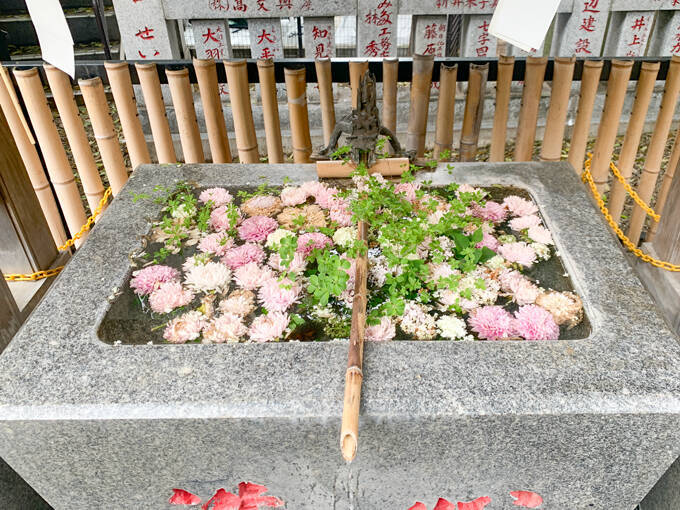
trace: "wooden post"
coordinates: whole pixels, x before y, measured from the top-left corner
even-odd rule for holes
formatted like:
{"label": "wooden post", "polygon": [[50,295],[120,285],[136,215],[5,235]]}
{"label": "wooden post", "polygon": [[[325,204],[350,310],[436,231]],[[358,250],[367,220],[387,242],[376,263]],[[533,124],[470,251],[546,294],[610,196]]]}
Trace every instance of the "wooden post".
{"label": "wooden post", "polygon": [[274,64],[272,59],[262,59],[257,61],[259,79],[260,83],[260,92],[262,101],[268,161],[270,163],[284,163],[278,103],[274,70]]}
{"label": "wooden post", "polygon": [[435,139],[434,150],[434,159],[439,160],[440,154],[444,151],[448,151],[449,155],[448,160],[451,158],[450,154],[453,148],[453,127],[455,112],[455,98],[457,75],[457,65],[449,66],[441,63],[440,70],[440,86],[437,109]]}
{"label": "wooden post", "polygon": [[258,144],[253,120],[246,63],[245,59],[237,61],[224,61],[229,89],[232,114],[235,128],[236,139],[240,163],[259,163]]}
{"label": "wooden post", "polygon": [[157,157],[159,163],[164,164],[177,162],[172,136],[170,130],[156,65],[152,63],[136,63],[135,67],[137,71],[146,107]]}
{"label": "wooden post", "polygon": [[409,121],[407,130],[406,147],[406,151],[415,151],[417,158],[422,158],[424,154],[427,127],[427,123],[434,58],[432,55],[423,55],[415,54],[413,57],[413,68],[410,99]]}
{"label": "wooden post", "polygon": [[324,146],[328,144],[332,133],[336,123],[333,94],[333,89],[331,71],[331,61],[329,58],[315,59],[315,68],[317,76],[322,116],[322,120],[324,140]]}
{"label": "wooden post", "polygon": [[[665,208],[665,204],[667,200],[671,184],[674,178],[677,167],[680,163],[680,127],[676,133],[672,151],[663,178],[662,184],[657,197],[654,209],[661,216]],[[647,240],[651,242],[654,238],[658,229],[659,223],[652,219],[648,232]]]}
{"label": "wooden post", "polygon": [[128,62],[106,62],[105,66],[111,90],[118,114],[133,170],[139,165],[151,163],[149,151],[140,122],[130,74]]}
{"label": "wooden post", "polygon": [[541,161],[561,161],[562,147],[563,142],[574,70],[575,58],[558,58],[554,59],[554,73],[553,77],[551,99],[546,122],[540,157]]}
{"label": "wooden post", "polygon": [[488,77],[488,64],[482,65],[470,65],[470,73],[460,140],[460,161],[473,161],[476,156],[481,125],[483,114],[487,75]]}
{"label": "wooden post", "polygon": [[382,124],[396,135],[397,129],[397,100],[398,78],[398,66],[399,62],[398,58],[385,58],[383,61],[383,82],[382,105]]}
{"label": "wooden post", "polygon": [[[80,199],[80,194],[62,142],[57,131],[51,111],[47,103],[41,79],[36,68],[25,70],[15,70],[14,73],[43,154],[47,169],[69,229],[72,234],[77,233],[86,221],[85,209]],[[84,240],[87,233],[75,245],[79,246]]]}
{"label": "wooden post", "polygon": [[1,271],[0,273],[0,353],[4,350],[18,330],[22,322],[21,314],[18,308],[7,284],[4,279]]}
{"label": "wooden post", "polygon": [[[634,104],[628,124],[620,154],[618,159],[617,166],[623,177],[628,181],[632,173],[649,106],[660,64],[659,62],[642,62],[640,76],[638,82]],[[613,179],[608,202],[608,209],[613,219],[618,223],[624,206],[627,194],[625,189],[617,179]]]}
{"label": "wooden post", "polygon": [[311,163],[310,156],[312,152],[312,147],[309,127],[307,101],[306,96],[306,85],[305,72],[305,68],[295,69],[284,68],[288,100],[294,163]]}
{"label": "wooden post", "polygon": [[91,212],[95,210],[104,194],[104,189],[92,151],[77,107],[75,103],[73,91],[69,77],[62,71],[50,65],[45,65],[44,67],[49,85],[65,131],[87,200]]}
{"label": "wooden post", "polygon": [[99,77],[85,80],[79,80],[79,84],[88,113],[90,117],[95,138],[109,182],[115,197],[127,180],[128,176],[122,152],[110,113],[108,104],[101,79]]}
{"label": "wooden post", "polygon": [[526,64],[525,80],[523,90],[522,101],[518,121],[516,141],[514,157],[514,161],[530,161],[532,157],[541,95],[547,61],[547,57],[527,57]]}
{"label": "wooden post", "polygon": [[505,148],[509,105],[514,64],[514,56],[499,56],[498,61],[498,75],[496,87],[496,101],[489,161],[492,162],[501,162],[505,160]]}
{"label": "wooden post", "polygon": [[603,65],[603,61],[586,60],[584,65],[579,98],[578,110],[574,125],[572,132],[568,160],[578,175],[582,173],[585,157],[586,147],[588,138],[595,99]]}
{"label": "wooden post", "polygon": [[166,69],[166,73],[179,130],[179,134],[185,163],[204,163],[205,160],[200,133],[198,126],[195,108],[193,102],[193,96],[191,84],[189,80],[189,70],[184,68],[174,70]]}
{"label": "wooden post", "polygon": [[360,61],[349,61],[349,68],[352,108],[357,108],[358,92],[359,85],[364,73],[368,70],[368,62],[364,60]]}
{"label": "wooden post", "polygon": [[672,172],[674,176],[669,187],[669,198],[666,205],[665,213],[661,218],[659,225],[659,234],[652,243],[654,247],[654,251],[660,259],[676,265],[680,264],[680,174],[675,167]]}
{"label": "wooden post", "polygon": [[213,163],[231,163],[232,159],[220,94],[215,60],[209,59],[194,59],[193,62],[202,103],[212,160]]}

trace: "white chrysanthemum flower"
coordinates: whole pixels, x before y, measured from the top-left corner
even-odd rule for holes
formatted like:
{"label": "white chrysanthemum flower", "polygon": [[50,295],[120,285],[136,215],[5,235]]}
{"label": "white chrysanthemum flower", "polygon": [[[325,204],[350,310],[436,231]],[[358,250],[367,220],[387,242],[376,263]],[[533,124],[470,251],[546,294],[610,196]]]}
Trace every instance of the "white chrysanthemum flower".
{"label": "white chrysanthemum flower", "polygon": [[544,260],[549,260],[551,256],[550,247],[545,244],[535,242],[537,243],[531,243],[531,248],[535,251],[537,258]]}
{"label": "white chrysanthemum flower", "polygon": [[390,271],[387,266],[387,259],[381,255],[379,256],[369,256],[368,262],[369,270],[368,279],[375,287],[380,288],[385,284],[387,275]]}
{"label": "white chrysanthemum flower", "polygon": [[283,238],[288,237],[295,237],[294,233],[286,229],[278,228],[273,232],[268,235],[266,241],[265,246],[270,249],[277,249],[281,242]]}
{"label": "white chrysanthemum flower", "polygon": [[188,203],[184,203],[179,206],[173,210],[172,209],[171,216],[174,218],[182,219],[193,216],[197,213],[195,206],[187,204]]}
{"label": "white chrysanthemum flower", "polygon": [[500,269],[505,267],[505,260],[502,256],[498,255],[496,255],[487,261],[485,264],[489,269],[494,270]]}
{"label": "white chrysanthemum flower", "polygon": [[350,247],[357,238],[357,229],[354,227],[342,227],[337,229],[332,238],[335,244],[345,248]]}
{"label": "white chrysanthemum flower", "polygon": [[209,262],[204,265],[194,266],[186,273],[184,283],[191,289],[197,292],[214,292],[225,293],[228,289],[231,278],[231,272],[227,266],[221,263],[215,262]]}
{"label": "white chrysanthemum flower", "polygon": [[436,321],[441,337],[453,340],[459,339],[463,339],[467,334],[465,321],[452,315],[445,315]]}

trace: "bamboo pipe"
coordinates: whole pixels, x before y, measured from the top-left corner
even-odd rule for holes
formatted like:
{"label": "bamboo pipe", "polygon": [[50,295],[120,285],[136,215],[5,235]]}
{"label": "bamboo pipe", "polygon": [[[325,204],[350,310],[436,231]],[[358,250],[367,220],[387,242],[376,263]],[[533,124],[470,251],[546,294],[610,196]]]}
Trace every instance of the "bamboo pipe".
{"label": "bamboo pipe", "polygon": [[104,62],[111,90],[114,100],[131,162],[132,170],[143,164],[149,164],[151,160],[147,143],[140,123],[128,62]]}
{"label": "bamboo pipe", "polygon": [[591,170],[592,175],[599,192],[603,192],[609,178],[609,166],[611,161],[621,115],[633,62],[629,60],[612,60],[610,74],[608,82],[606,98],[603,112],[599,127],[595,145],[593,151]]}
{"label": "bamboo pipe", "polygon": [[[659,62],[642,62],[641,69],[633,107],[617,164],[618,169],[627,182],[631,176],[646,118],[660,64]],[[626,191],[617,179],[613,179],[608,201],[608,209],[614,221],[618,223],[626,200]]]}
{"label": "bamboo pipe", "polygon": [[530,161],[532,158],[541,95],[547,61],[547,57],[527,57],[526,64],[525,78],[521,105],[519,114],[514,157],[514,161]]}
{"label": "bamboo pipe", "polygon": [[489,161],[494,162],[500,162],[505,160],[505,148],[510,97],[513,71],[515,58],[512,56],[506,56],[502,55],[498,57],[498,76],[496,86],[496,100],[494,120],[492,129],[491,142]]}
{"label": "bamboo pipe", "polygon": [[219,93],[219,88],[215,61],[211,59],[198,59],[194,58],[193,63],[197,78],[206,125],[211,155],[213,163],[231,163],[232,159],[222,106]]}
{"label": "bamboo pipe", "polygon": [[391,132],[396,134],[397,128],[397,95],[398,73],[398,66],[399,62],[398,58],[385,58],[382,63],[383,67],[383,80],[382,103],[382,122],[383,126],[387,127]]}
{"label": "bamboo pipe", "polygon": [[79,174],[84,192],[91,212],[96,209],[104,194],[104,189],[89,142],[88,136],[85,131],[78,109],[75,103],[73,91],[69,77],[61,70],[53,66],[45,64],[44,67],[49,85],[69,143],[75,164]]}
{"label": "bamboo pipe", "polygon": [[358,90],[360,85],[361,79],[366,71],[368,70],[368,62],[364,60],[360,61],[349,61],[349,68],[352,108],[355,109],[358,107],[357,100],[358,102]]}
{"label": "bamboo pipe", "polygon": [[324,141],[324,147],[328,144],[336,123],[333,95],[332,79],[331,72],[331,62],[329,58],[315,59],[315,70],[316,70],[322,116],[323,133]]}
{"label": "bamboo pipe", "polygon": [[[14,74],[24,101],[47,167],[48,172],[68,227],[72,235],[78,232],[86,221],[85,210],[80,198],[80,194],[62,142],[57,131],[51,111],[47,103],[41,79],[36,68],[25,70],[15,70]],[[83,243],[87,233],[76,242],[76,247]]]}
{"label": "bamboo pipe", "polygon": [[437,109],[434,152],[434,159],[439,160],[441,152],[448,151],[449,156],[446,160],[450,160],[450,156],[453,146],[453,126],[455,111],[455,96],[457,76],[457,65],[449,66],[441,64],[440,69],[440,86]]}
{"label": "bamboo pipe", "polygon": [[295,69],[284,68],[284,70],[288,101],[288,105],[290,120],[294,163],[311,163],[310,156],[312,152],[312,146],[309,127],[308,112],[306,94],[305,68]]}
{"label": "bamboo pipe", "polygon": [[284,163],[284,157],[282,145],[280,122],[278,107],[278,103],[274,70],[274,64],[272,59],[266,59],[262,60],[258,60],[257,63],[264,117],[264,121],[268,161],[270,163]]}
{"label": "bamboo pipe", "polygon": [[479,65],[470,65],[470,73],[460,140],[460,161],[473,161],[476,155],[483,113],[486,84],[488,73],[489,64]]}
{"label": "bamboo pipe", "polygon": [[173,105],[178,125],[180,139],[185,163],[205,163],[205,158],[193,100],[193,96],[188,69],[183,68],[174,70],[167,69],[166,73]]}
{"label": "bamboo pipe", "polygon": [[[680,90],[680,56],[672,56],[664,88],[664,92],[652,137],[650,141],[643,171],[636,191],[644,203],[650,203],[660,169],[665,148]],[[639,206],[634,205],[627,235],[634,244],[638,243],[647,214]]]}
{"label": "bamboo pipe", "polygon": [[583,169],[587,142],[597,90],[600,80],[601,73],[603,66],[603,61],[585,60],[581,83],[579,98],[578,110],[571,136],[570,146],[568,160],[578,175],[580,175]]}
{"label": "bamboo pipe", "polygon": [[[657,197],[654,209],[660,215],[662,214],[668,197],[669,191],[679,163],[680,161],[680,129],[678,129],[674,142],[672,151],[663,178],[662,184]],[[652,219],[648,232],[647,241],[651,242],[654,238],[659,225],[659,222]]]}
{"label": "bamboo pipe", "polygon": [[147,111],[158,162],[162,164],[177,162],[172,136],[170,130],[158,75],[156,65],[152,63],[136,63],[135,66],[139,79]]}
{"label": "bamboo pipe", "polygon": [[93,132],[101,155],[103,165],[115,197],[128,179],[127,171],[119,142],[109,110],[109,106],[106,97],[101,79],[97,78],[79,80],[79,84],[92,125]]}
{"label": "bamboo pipe", "polygon": [[15,111],[26,134],[28,139],[32,145],[35,145],[35,140],[26,120],[17,95],[6,68],[0,64],[0,74],[9,95],[11,101],[14,107]]}
{"label": "bamboo pipe", "polygon": [[550,104],[548,111],[542,144],[540,157],[541,161],[561,161],[563,142],[574,70],[575,57],[557,57],[554,61],[554,73]]}
{"label": "bamboo pipe", "polygon": [[[359,414],[361,397],[361,389],[363,378],[363,353],[366,319],[367,295],[367,250],[363,250],[363,255],[358,256],[356,262],[355,284],[348,357],[348,361],[345,379],[345,388],[341,429],[340,444],[343,457],[348,463],[356,457],[358,443]],[[366,245],[367,237],[367,226],[365,222],[358,221],[358,239]]]}
{"label": "bamboo pipe", "polygon": [[240,163],[259,163],[259,156],[257,140],[252,113],[246,63],[245,59],[236,61],[224,61],[227,76],[232,114],[235,128],[236,139]]}
{"label": "bamboo pipe", "polygon": [[11,81],[0,83],[0,106],[4,113],[20,154],[25,166],[30,180],[39,202],[54,241],[57,246],[63,245],[67,238],[63,224],[56,201],[46,177],[45,172],[35,147],[29,138],[15,105],[13,97],[6,86],[7,82],[12,87]]}
{"label": "bamboo pipe", "polygon": [[406,146],[406,151],[415,151],[416,158],[423,158],[426,138],[427,123],[434,58],[432,55],[423,55],[415,54],[413,57],[413,70],[410,97],[410,104],[409,119],[407,131]]}

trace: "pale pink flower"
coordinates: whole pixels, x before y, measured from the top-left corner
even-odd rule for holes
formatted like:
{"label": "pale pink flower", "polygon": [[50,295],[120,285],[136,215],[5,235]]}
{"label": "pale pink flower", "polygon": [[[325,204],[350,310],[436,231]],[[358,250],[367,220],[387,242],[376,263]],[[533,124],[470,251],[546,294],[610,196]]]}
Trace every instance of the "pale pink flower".
{"label": "pale pink flower", "polygon": [[510,228],[516,231],[520,231],[535,226],[540,225],[541,221],[540,217],[535,214],[531,215],[519,217],[514,218],[508,222]]}
{"label": "pale pink flower", "polygon": [[476,333],[480,339],[495,340],[506,339],[513,336],[513,319],[509,312],[498,305],[481,307],[471,311],[468,319],[468,323],[472,331]]}
{"label": "pale pink flower", "polygon": [[249,331],[245,325],[241,316],[233,313],[226,313],[208,322],[203,332],[203,343],[213,343],[236,342],[240,341],[243,336]]}
{"label": "pale pink flower", "polygon": [[272,195],[255,195],[242,203],[240,207],[241,211],[248,216],[265,216],[269,217],[278,214],[282,208],[282,204],[280,198]]}
{"label": "pale pink flower", "polygon": [[439,264],[429,263],[430,277],[430,281],[437,283],[440,279],[444,278],[445,279],[458,273],[452,268],[448,262],[443,262]]}
{"label": "pale pink flower", "polygon": [[278,228],[278,222],[273,218],[265,216],[252,216],[252,217],[245,219],[238,228],[238,232],[241,239],[248,241],[260,242],[266,240],[267,236]]}
{"label": "pale pink flower", "polygon": [[494,251],[497,251],[500,243],[498,241],[494,236],[488,233],[483,233],[483,240],[476,244],[476,248],[479,249],[483,247],[486,247]]}
{"label": "pale pink flower", "polygon": [[213,233],[206,236],[201,239],[198,244],[198,250],[204,253],[210,253],[218,256],[222,256],[232,247],[234,243],[233,239],[223,232],[216,232],[218,233]]}
{"label": "pale pink flower", "polygon": [[204,203],[212,202],[212,207],[215,208],[220,207],[232,202],[233,198],[231,194],[225,189],[220,187],[216,187],[207,189],[201,192],[199,196],[199,200]]}
{"label": "pale pink flower", "polygon": [[415,202],[417,198],[416,191],[420,189],[420,185],[413,182],[404,182],[397,184],[394,188],[395,193],[403,193],[406,199],[410,202]]}
{"label": "pale pink flower", "polygon": [[340,191],[336,188],[323,186],[318,188],[314,196],[317,205],[323,209],[329,209],[333,200],[336,198],[336,194]]}
{"label": "pale pink flower", "polygon": [[298,237],[297,251],[301,253],[305,256],[308,256],[315,249],[322,250],[327,247],[332,247],[333,243],[331,238],[322,233],[316,232],[312,233],[305,233]]}
{"label": "pale pink flower", "polygon": [[396,329],[394,324],[390,317],[386,316],[382,316],[379,324],[365,327],[365,337],[367,341],[382,342],[392,340],[396,335]]}
{"label": "pale pink flower", "polygon": [[249,331],[249,339],[255,342],[266,342],[275,341],[282,337],[288,327],[290,320],[288,314],[280,312],[270,312],[266,315],[261,315],[255,318],[251,324]]}
{"label": "pale pink flower", "polygon": [[504,220],[507,215],[507,211],[502,205],[492,201],[487,201],[483,207],[475,203],[472,207],[472,215],[479,218],[496,223]]}
{"label": "pale pink flower", "polygon": [[349,277],[346,284],[346,290],[353,290],[355,286],[356,266],[356,258],[349,258],[345,253],[340,257],[343,259],[349,261],[350,265],[349,268],[343,268],[342,270],[346,272]]}
{"label": "pale pink flower", "polygon": [[132,273],[132,278],[130,282],[130,286],[136,294],[141,296],[148,295],[159,287],[161,283],[176,280],[179,276],[179,272],[174,268],[164,265],[152,265],[136,271]]}
{"label": "pale pink flower", "polygon": [[272,278],[273,276],[272,270],[266,267],[260,267],[256,262],[251,262],[236,269],[234,273],[234,279],[237,285],[243,289],[248,290],[255,290],[261,286],[266,281]]}
{"label": "pale pink flower", "polygon": [[293,257],[288,267],[284,267],[281,263],[281,256],[277,253],[272,253],[269,258],[268,265],[274,269],[280,271],[288,271],[296,273],[300,273],[304,271],[307,267],[307,263],[303,254],[299,252],[296,252]]}
{"label": "pale pink flower", "polygon": [[411,335],[418,340],[432,340],[437,334],[436,322],[434,317],[428,313],[429,310],[427,306],[411,301],[407,301],[404,308],[404,312],[401,318],[401,328],[407,334]]}
{"label": "pale pink flower", "polygon": [[193,267],[185,274],[184,282],[186,286],[196,292],[214,292],[223,293],[227,291],[231,278],[231,271],[225,264],[218,262],[208,262],[205,264],[200,264]]}
{"label": "pale pink flower", "polygon": [[460,199],[460,195],[463,193],[476,193],[481,191],[480,189],[475,187],[468,184],[461,184],[458,188],[455,193],[456,197]]}
{"label": "pale pink flower", "polygon": [[346,208],[338,207],[332,207],[329,214],[330,220],[335,222],[341,227],[346,227],[352,225],[352,212]]}
{"label": "pale pink flower", "polygon": [[519,272],[515,270],[503,270],[499,276],[499,281],[503,291],[512,295],[513,301],[520,305],[525,305],[534,303],[541,292],[540,288]]}
{"label": "pale pink flower", "polygon": [[529,238],[535,242],[540,243],[547,245],[553,245],[553,240],[550,231],[546,228],[541,225],[535,225],[528,228],[528,234]]}
{"label": "pale pink flower", "polygon": [[179,307],[188,305],[193,300],[194,296],[190,290],[184,289],[180,283],[175,281],[169,281],[161,284],[156,290],[152,292],[149,298],[149,304],[153,312],[158,313],[168,313]]}
{"label": "pale pink flower", "polygon": [[230,293],[228,297],[220,302],[219,309],[224,313],[232,313],[244,317],[250,314],[255,308],[255,297],[253,292],[245,290],[239,289]]}
{"label": "pale pink flower", "polygon": [[515,318],[513,326],[516,334],[527,340],[557,340],[560,334],[559,327],[556,323],[552,314],[540,306],[534,305],[526,305],[520,307],[515,313]]}
{"label": "pale pink flower", "polygon": [[255,262],[260,264],[264,261],[265,253],[263,249],[260,245],[253,243],[247,243],[228,250],[222,258],[222,261],[230,268],[234,270],[250,262]]}
{"label": "pale pink flower", "polygon": [[224,231],[234,227],[240,222],[242,218],[240,212],[238,218],[236,218],[236,224],[232,224],[227,213],[227,206],[222,206],[215,208],[212,212],[208,223],[211,228],[217,231]]}
{"label": "pale pink flower", "polygon": [[300,187],[287,187],[282,190],[280,195],[282,202],[283,206],[294,206],[299,205],[305,203],[309,195],[309,193],[304,188]]}
{"label": "pale pink flower", "polygon": [[514,242],[501,245],[498,249],[498,253],[511,263],[516,263],[529,268],[536,260],[536,254],[533,248],[524,242]]}
{"label": "pale pink flower", "polygon": [[503,204],[508,210],[512,216],[520,217],[521,216],[528,216],[538,212],[537,206],[533,202],[514,195],[512,195],[504,198]]}
{"label": "pale pink flower", "polygon": [[260,288],[258,294],[258,300],[268,312],[284,312],[299,299],[300,289],[299,285],[287,278],[279,280],[275,278],[271,278],[263,283]]}
{"label": "pale pink flower", "polygon": [[165,328],[163,338],[170,343],[183,343],[196,339],[200,336],[202,329],[207,325],[203,314],[197,311],[190,311],[172,319]]}

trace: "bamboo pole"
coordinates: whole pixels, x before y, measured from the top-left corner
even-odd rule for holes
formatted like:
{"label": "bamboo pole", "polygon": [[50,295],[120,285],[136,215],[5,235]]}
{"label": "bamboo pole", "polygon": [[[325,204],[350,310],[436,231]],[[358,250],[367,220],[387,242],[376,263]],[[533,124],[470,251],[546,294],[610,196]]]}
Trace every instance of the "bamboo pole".
{"label": "bamboo pole", "polygon": [[548,110],[540,157],[542,161],[561,161],[563,142],[574,70],[575,57],[557,57],[554,61],[554,70],[550,105]]}
{"label": "bamboo pole", "polygon": [[[633,107],[617,164],[619,170],[627,182],[631,176],[646,118],[660,64],[659,62],[642,62],[641,69]],[[614,221],[618,223],[626,200],[626,190],[617,179],[613,179],[608,202],[608,209]]]}
{"label": "bamboo pole", "polygon": [[109,110],[109,106],[106,97],[101,79],[97,78],[79,80],[79,84],[88,113],[90,118],[95,139],[101,155],[103,165],[115,197],[128,179],[127,171],[119,142]]}
{"label": "bamboo pole", "polygon": [[[357,257],[356,263],[355,284],[349,344],[348,361],[345,380],[345,388],[342,419],[340,443],[343,458],[348,462],[352,461],[356,455],[358,444],[359,415],[363,374],[363,353],[366,319],[367,295],[367,271],[368,267],[367,250],[364,250],[363,254]],[[358,237],[366,246],[367,238],[367,224],[361,220],[358,224]]]}
{"label": "bamboo pole", "polygon": [[[672,56],[664,88],[664,92],[652,137],[650,141],[643,171],[636,191],[643,202],[649,204],[652,197],[660,169],[664,151],[680,91],[680,56]],[[627,235],[635,245],[639,241],[646,217],[646,213],[639,206],[634,205]]]}
{"label": "bamboo pole", "polygon": [[259,163],[258,145],[252,113],[246,63],[245,59],[236,61],[223,61],[226,71],[230,97],[231,108],[235,129],[236,139],[240,163]]}
{"label": "bamboo pole", "polygon": [[457,65],[447,66],[442,63],[440,67],[440,86],[437,109],[435,137],[434,152],[434,159],[439,160],[441,153],[445,151],[449,153],[447,160],[450,160],[450,155],[453,145],[453,126],[455,111],[455,96],[457,76]]}
{"label": "bamboo pole", "polygon": [[69,77],[62,70],[50,65],[44,65],[48,82],[69,143],[75,164],[79,174],[84,192],[91,212],[95,210],[104,194],[104,189],[89,142],[88,136],[85,131],[78,109],[75,103],[73,91]]}
{"label": "bamboo pole", "polygon": [[310,156],[312,152],[312,147],[309,127],[308,112],[306,94],[306,81],[304,68],[296,69],[285,68],[284,70],[290,120],[294,163],[311,163]]}
{"label": "bamboo pole", "polygon": [[477,153],[478,143],[483,113],[486,84],[488,73],[489,64],[479,65],[470,65],[470,72],[460,140],[460,161],[473,161]]}
{"label": "bamboo pole", "polygon": [[357,100],[358,102],[358,90],[360,85],[361,79],[366,71],[368,70],[368,62],[364,60],[360,61],[349,61],[349,67],[350,83],[352,103],[351,104],[353,109],[358,107]]}
{"label": "bamboo pole", "polygon": [[[24,101],[47,167],[48,172],[68,227],[72,234],[77,233],[86,221],[85,209],[80,199],[80,195],[63,143],[58,134],[51,111],[47,103],[41,79],[36,68],[24,70],[15,70],[14,74]],[[84,240],[87,233],[75,245],[79,246]]]}
{"label": "bamboo pole", "polygon": [[416,158],[422,158],[424,155],[431,84],[434,61],[433,55],[423,55],[415,54],[413,57],[413,69],[410,96],[410,104],[409,119],[407,131],[406,146],[406,151],[415,151]]}
{"label": "bamboo pole", "polygon": [[331,62],[329,58],[315,59],[315,67],[319,90],[322,119],[324,142],[324,147],[328,144],[336,123],[333,94],[331,70]]}
{"label": "bamboo pole", "polygon": [[391,132],[396,134],[397,128],[397,104],[398,66],[399,62],[398,58],[385,58],[383,61],[383,81],[382,104],[382,122],[383,126],[387,127]]}
{"label": "bamboo pole", "polygon": [[507,126],[511,88],[513,71],[515,58],[512,56],[504,56],[502,55],[498,57],[498,75],[496,87],[496,100],[494,120],[492,129],[491,142],[489,161],[494,162],[501,162],[505,160],[505,149],[507,130]]}
{"label": "bamboo pole", "polygon": [[591,168],[593,179],[600,193],[604,191],[609,175],[609,166],[611,161],[621,115],[633,62],[629,60],[612,60],[610,74],[607,86],[607,93],[603,112],[600,122],[592,159]]}
{"label": "bamboo pole", "polygon": [[[662,184],[657,197],[654,209],[661,216],[666,204],[673,179],[680,161],[680,127],[677,131],[672,150],[663,178]],[[654,238],[660,223],[652,219],[648,232],[647,241],[651,242]]]}
{"label": "bamboo pole", "polygon": [[147,111],[158,162],[162,164],[177,162],[172,136],[170,130],[156,65],[152,63],[136,63],[135,66],[139,79]]}
{"label": "bamboo pole", "polygon": [[194,58],[193,62],[199,88],[208,135],[209,144],[213,163],[232,163],[232,158],[219,91],[219,87],[215,60],[210,59],[198,59]]}
{"label": "bamboo pole", "polygon": [[19,100],[7,70],[4,66],[0,65],[0,75],[5,86],[20,122],[26,134],[29,141],[32,145],[35,145],[35,140],[23,113]]}
{"label": "bamboo pole", "polygon": [[45,172],[36,149],[30,139],[17,110],[18,104],[13,102],[13,95],[9,91],[6,84],[12,85],[11,81],[0,82],[0,106],[4,113],[18,149],[27,171],[30,181],[48,225],[52,238],[57,246],[62,245],[67,239],[66,234],[56,201],[46,177]]}
{"label": "bamboo pole", "polygon": [[111,90],[118,114],[133,170],[139,165],[151,163],[149,149],[140,123],[128,62],[104,62]]}
{"label": "bamboo pole", "polygon": [[578,111],[572,132],[569,151],[568,160],[578,175],[580,175],[583,169],[587,142],[597,90],[600,80],[601,73],[603,66],[603,61],[585,60],[579,97]]}
{"label": "bamboo pole", "polygon": [[274,64],[272,59],[257,60],[261,96],[263,108],[268,163],[284,163],[284,158],[282,144],[280,122],[274,69]]}
{"label": "bamboo pole", "polygon": [[547,61],[547,57],[527,57],[526,62],[526,69],[521,106],[519,114],[514,157],[514,161],[530,161],[532,158],[541,95]]}
{"label": "bamboo pole", "polygon": [[166,73],[173,105],[178,125],[180,139],[185,163],[205,163],[205,156],[203,150],[202,143],[197,121],[196,113],[193,102],[193,96],[188,69],[183,68],[174,70],[167,69]]}

